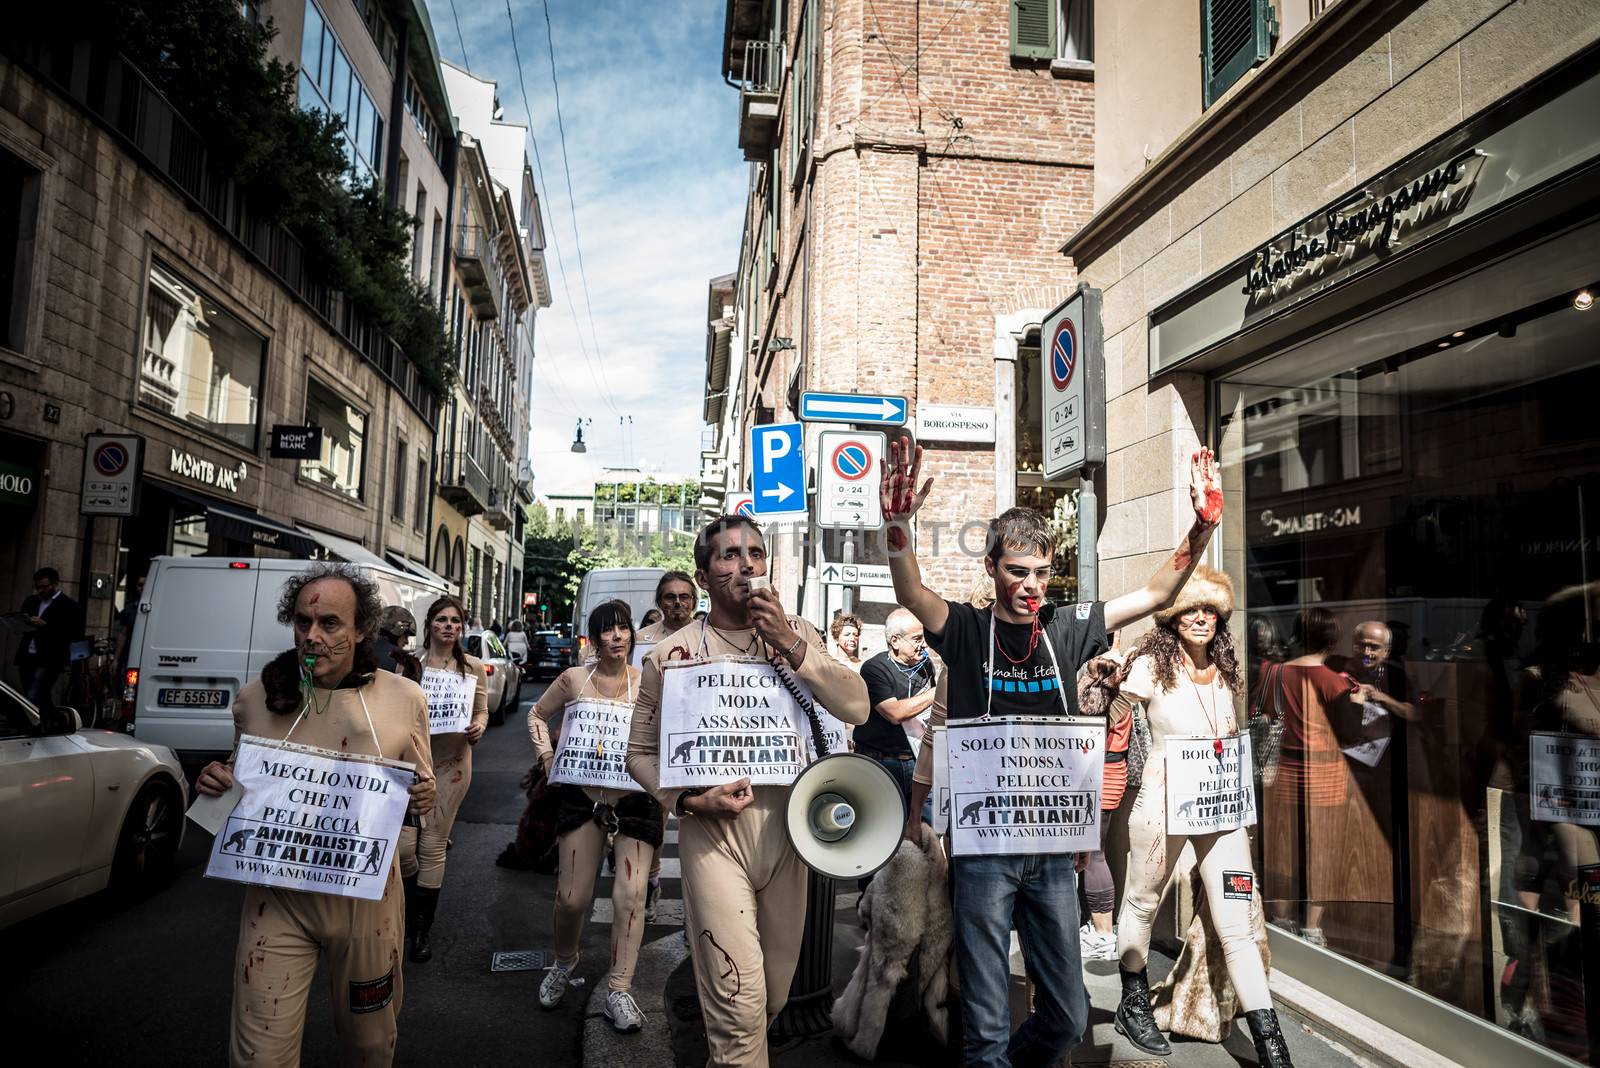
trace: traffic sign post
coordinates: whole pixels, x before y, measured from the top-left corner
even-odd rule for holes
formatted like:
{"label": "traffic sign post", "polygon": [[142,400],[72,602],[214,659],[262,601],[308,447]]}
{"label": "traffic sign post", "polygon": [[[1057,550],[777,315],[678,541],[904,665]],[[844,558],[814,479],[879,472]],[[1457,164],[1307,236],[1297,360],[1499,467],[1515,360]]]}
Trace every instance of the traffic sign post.
{"label": "traffic sign post", "polygon": [[92,433],[85,436],[84,461],[81,484],[80,515],[130,517],[138,514],[143,467],[144,439],[138,435]]}
{"label": "traffic sign post", "polygon": [[841,393],[804,392],[801,396],[799,415],[801,420],[807,422],[827,422],[882,426],[903,426],[907,420],[909,406],[906,397]]}
{"label": "traffic sign post", "polygon": [[747,518],[755,518],[754,499],[751,494],[740,494],[727,497],[725,503],[724,515],[738,515]]}
{"label": "traffic sign post", "polygon": [[881,461],[885,453],[886,436],[882,431],[821,431],[818,442],[817,525],[823,528],[879,529],[883,522],[880,499]]}
{"label": "traffic sign post", "polygon": [[1081,473],[1083,469],[1105,463],[1105,383],[1100,291],[1081,285],[1075,295],[1046,317],[1041,330],[1043,371],[1043,475],[1047,481]]}
{"label": "traffic sign post", "polygon": [[751,428],[752,485],[753,509],[756,517],[765,520],[781,517],[790,518],[806,515],[806,476],[801,422],[759,425]]}

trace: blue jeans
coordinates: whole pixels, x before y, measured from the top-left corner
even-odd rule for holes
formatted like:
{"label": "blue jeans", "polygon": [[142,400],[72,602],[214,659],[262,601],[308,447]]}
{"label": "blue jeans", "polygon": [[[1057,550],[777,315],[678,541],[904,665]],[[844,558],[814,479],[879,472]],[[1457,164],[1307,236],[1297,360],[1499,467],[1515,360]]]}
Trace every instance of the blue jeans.
{"label": "blue jeans", "polygon": [[[961,987],[965,1065],[986,1068],[1044,1068],[1077,1043],[1087,1024],[1088,1002],[1083,981],[1079,942],[1079,916],[1074,855],[957,857],[953,859],[954,931]],[[1015,923],[1029,976],[1035,986],[1035,1010],[1014,1035],[1010,1035],[1009,986],[1010,931]]]}

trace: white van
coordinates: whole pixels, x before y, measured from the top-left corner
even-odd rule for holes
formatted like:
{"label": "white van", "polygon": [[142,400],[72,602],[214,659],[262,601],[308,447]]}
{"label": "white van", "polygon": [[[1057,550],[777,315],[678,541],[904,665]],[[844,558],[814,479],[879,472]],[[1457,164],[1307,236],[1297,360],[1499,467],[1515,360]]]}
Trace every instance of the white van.
{"label": "white van", "polygon": [[[292,631],[276,620],[279,595],[288,579],[317,562],[299,559],[160,556],[152,560],[132,631],[122,714],[128,730],[143,741],[167,745],[188,765],[224,756],[233,745],[232,703],[243,684],[256,678],[269,661],[293,645]],[[405,606],[420,623],[430,602],[448,591],[426,579],[374,565],[355,565],[378,583],[384,605]]]}
{"label": "white van", "polygon": [[658,567],[629,567],[625,568],[600,568],[589,571],[581,580],[574,604],[573,633],[577,639],[578,663],[584,663],[593,656],[587,631],[589,615],[599,604],[611,599],[622,599],[632,607],[632,616],[636,630],[644,614],[653,607],[656,588],[666,570]]}

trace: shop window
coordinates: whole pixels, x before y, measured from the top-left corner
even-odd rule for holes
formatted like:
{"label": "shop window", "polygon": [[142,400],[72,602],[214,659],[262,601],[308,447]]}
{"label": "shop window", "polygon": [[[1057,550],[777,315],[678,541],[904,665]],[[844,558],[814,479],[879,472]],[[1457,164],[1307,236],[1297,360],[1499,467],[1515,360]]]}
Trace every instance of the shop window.
{"label": "shop window", "polygon": [[0,150],[0,347],[23,351],[31,298],[35,239],[37,226],[41,172],[7,151]]}
{"label": "shop window", "polygon": [[300,477],[355,499],[362,498],[362,488],[366,415],[349,404],[337,393],[314,378],[308,378],[306,424],[322,427],[321,454],[316,460],[301,461]]}
{"label": "shop window", "polygon": [[265,340],[157,260],[150,268],[140,358],[139,403],[252,451],[257,445],[259,408]]}
{"label": "shop window", "polygon": [[1229,497],[1220,541],[1236,589],[1235,642],[1248,651],[1245,701],[1264,738],[1276,719],[1282,739],[1258,769],[1257,867],[1269,922],[1583,1063],[1595,1063],[1593,1000],[1596,996],[1596,819],[1575,763],[1565,779],[1533,767],[1543,737],[1590,748],[1600,731],[1600,540],[1600,425],[1591,415],[1600,379],[1593,315],[1574,306],[1575,290],[1480,322],[1513,273],[1532,274],[1531,262],[1584,264],[1584,245],[1535,249],[1521,265],[1497,267],[1229,375],[1217,384],[1218,447]]}

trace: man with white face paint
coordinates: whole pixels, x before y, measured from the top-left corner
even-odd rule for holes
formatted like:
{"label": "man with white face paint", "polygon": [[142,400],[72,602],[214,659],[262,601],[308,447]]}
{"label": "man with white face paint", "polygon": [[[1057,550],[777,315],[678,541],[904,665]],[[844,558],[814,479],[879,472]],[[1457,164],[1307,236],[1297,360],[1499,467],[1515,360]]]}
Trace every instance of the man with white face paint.
{"label": "man with white face paint", "polygon": [[639,697],[633,713],[627,767],[633,778],[681,818],[679,849],[682,872],[686,935],[691,943],[697,990],[713,1066],[767,1065],[767,1027],[786,1002],[801,944],[808,872],[788,840],[784,824],[788,787],[752,784],[749,776],[707,787],[683,788],[661,786],[663,669],[677,661],[708,663],[768,660],[808,686],[818,704],[846,723],[860,724],[867,717],[867,688],[855,672],[828,654],[820,634],[805,620],[786,614],[774,590],[764,583],[769,559],[759,526],[744,517],[723,515],[705,526],[695,540],[696,580],[711,598],[709,616],[665,637],[645,660]]}
{"label": "man with white face paint", "polygon": [[[943,600],[922,584],[920,566],[906,542],[909,521],[931,492],[933,478],[919,485],[922,450],[897,441],[885,464],[880,498],[888,529],[890,568],[898,601],[923,622],[928,642],[947,662],[948,721],[991,716],[1057,716],[1077,714],[1075,677],[1085,663],[1108,648],[1107,629],[1119,629],[1169,604],[1195,566],[1221,516],[1222,496],[1210,450],[1201,450],[1192,457],[1189,487],[1195,521],[1181,546],[1143,587],[1113,600],[1055,608],[1044,603],[1054,566],[1056,536],[1045,516],[1031,509],[1013,508],[991,521],[985,567],[996,589],[992,609]],[[1011,1065],[1044,1068],[1078,1041],[1088,1017],[1081,965],[1075,855],[1020,853],[953,857],[954,917],[967,1064],[995,1068]],[[1015,925],[1036,989],[1035,1010],[1013,1037],[1009,1025],[1009,933]]]}

